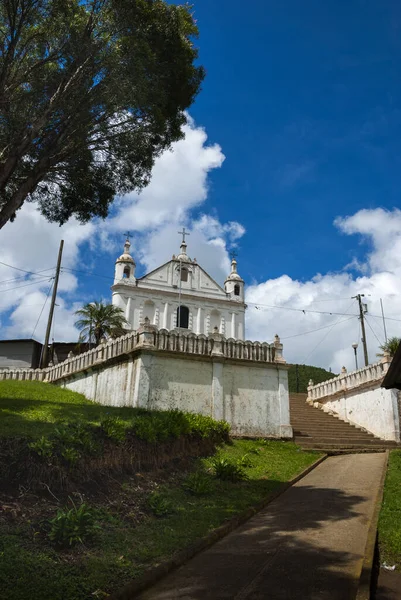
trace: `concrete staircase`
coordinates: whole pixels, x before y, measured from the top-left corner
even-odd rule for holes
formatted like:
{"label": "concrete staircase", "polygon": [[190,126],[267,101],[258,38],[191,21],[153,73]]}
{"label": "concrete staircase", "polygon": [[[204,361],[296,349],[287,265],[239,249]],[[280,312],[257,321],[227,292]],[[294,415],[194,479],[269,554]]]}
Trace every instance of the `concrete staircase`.
{"label": "concrete staircase", "polygon": [[295,394],[290,394],[290,420],[294,433],[294,441],[304,449],[313,449],[327,452],[331,454],[361,452],[379,452],[387,449],[399,447],[397,442],[385,441],[362,429],[350,424],[311,406],[306,403],[306,394]]}

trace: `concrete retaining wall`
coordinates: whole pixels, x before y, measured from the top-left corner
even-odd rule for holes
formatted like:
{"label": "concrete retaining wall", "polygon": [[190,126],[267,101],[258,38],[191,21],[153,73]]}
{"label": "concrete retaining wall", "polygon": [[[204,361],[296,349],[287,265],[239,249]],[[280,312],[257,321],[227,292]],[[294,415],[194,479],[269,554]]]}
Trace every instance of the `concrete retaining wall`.
{"label": "concrete retaining wall", "polygon": [[308,390],[308,402],[316,407],[335,414],[341,419],[363,428],[384,440],[400,441],[400,428],[399,395],[398,390],[386,390],[380,386],[391,362],[390,357],[386,356],[377,363],[350,373],[345,371],[337,377],[317,385],[309,385]]}
{"label": "concrete retaining wall", "polygon": [[230,423],[233,435],[281,438],[293,438],[290,423],[287,366],[282,356],[282,346],[278,337],[273,344],[227,339],[216,331],[210,336],[196,335],[191,332],[170,332],[158,329],[146,320],[139,330],[103,344],[94,349],[43,370],[13,370],[0,372],[0,379],[40,380],[47,381],[83,394],[90,399],[106,406],[129,406],[163,410],[171,408],[208,415],[218,420],[225,419]]}

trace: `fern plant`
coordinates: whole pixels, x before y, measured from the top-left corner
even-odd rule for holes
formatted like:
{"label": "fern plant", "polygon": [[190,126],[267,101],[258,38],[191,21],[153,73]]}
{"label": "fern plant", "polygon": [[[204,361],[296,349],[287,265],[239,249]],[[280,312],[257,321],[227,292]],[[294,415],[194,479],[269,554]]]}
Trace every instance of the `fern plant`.
{"label": "fern plant", "polygon": [[225,458],[220,458],[216,457],[212,462],[212,466],[215,476],[220,479],[227,481],[235,482],[248,479],[248,477],[243,468],[238,462],[234,463]]}
{"label": "fern plant", "polygon": [[48,458],[52,457],[53,453],[53,442],[44,436],[43,436],[36,441],[28,444],[29,448],[36,452],[40,456],[44,458]]}
{"label": "fern plant", "polygon": [[122,443],[126,438],[126,425],[124,421],[118,417],[113,417],[109,416],[101,420],[101,426],[107,437],[117,442]]}
{"label": "fern plant", "polygon": [[72,547],[78,543],[82,543],[87,539],[93,536],[96,531],[100,529],[96,522],[96,511],[84,503],[77,508],[71,499],[73,506],[70,510],[64,509],[59,509],[56,516],[50,520],[51,528],[49,534],[50,540],[60,547]]}
{"label": "fern plant", "polygon": [[201,471],[196,472],[191,474],[187,477],[183,483],[183,488],[188,492],[194,495],[199,496],[206,495],[210,493],[213,488],[213,484],[209,476],[205,473]]}
{"label": "fern plant", "polygon": [[152,492],[148,498],[148,504],[150,508],[155,515],[159,517],[166,516],[173,512],[173,506],[170,500],[162,495],[161,493],[157,492]]}

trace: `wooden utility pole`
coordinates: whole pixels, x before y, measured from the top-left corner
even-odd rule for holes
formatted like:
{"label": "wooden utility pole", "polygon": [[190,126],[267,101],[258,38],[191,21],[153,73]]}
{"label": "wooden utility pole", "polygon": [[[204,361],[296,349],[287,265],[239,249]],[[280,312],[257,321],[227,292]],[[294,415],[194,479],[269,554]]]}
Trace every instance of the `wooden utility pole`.
{"label": "wooden utility pole", "polygon": [[353,298],[357,299],[359,306],[360,317],[362,334],[362,339],[361,339],[363,346],[364,354],[365,366],[368,366],[369,362],[368,359],[368,355],[366,337],[365,325],[364,320],[364,307],[362,301],[362,297],[364,297],[364,294],[358,294],[357,296],[353,297]]}
{"label": "wooden utility pole", "polygon": [[48,364],[48,348],[51,329],[53,319],[54,309],[56,300],[59,276],[60,272],[64,240],[61,240],[60,244],[57,264],[55,277],[48,320],[41,363],[41,368],[46,368]]}

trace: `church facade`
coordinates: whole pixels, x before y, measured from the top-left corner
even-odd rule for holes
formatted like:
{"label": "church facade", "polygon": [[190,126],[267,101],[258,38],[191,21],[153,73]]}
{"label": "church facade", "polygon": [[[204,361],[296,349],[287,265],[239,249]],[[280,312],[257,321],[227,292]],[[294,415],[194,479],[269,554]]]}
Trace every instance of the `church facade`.
{"label": "church facade", "polygon": [[130,252],[131,243],[126,239],[123,254],[116,260],[114,283],[112,287],[112,304],[122,309],[129,324],[128,329],[137,330],[146,319],[159,329],[174,330],[187,330],[196,334],[209,335],[216,331],[225,337],[240,340],[245,340],[245,314],[244,281],[237,272],[237,261],[233,259],[231,265],[231,273],[227,276],[223,288],[193,259],[188,256],[184,229],[180,252],[169,261],[140,278],[135,277],[136,263]]}

